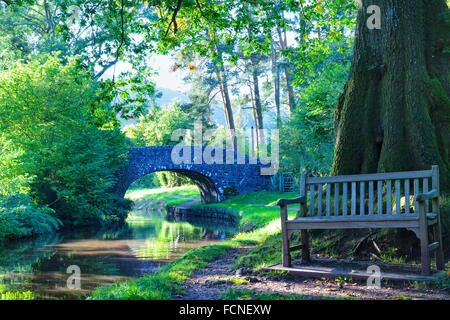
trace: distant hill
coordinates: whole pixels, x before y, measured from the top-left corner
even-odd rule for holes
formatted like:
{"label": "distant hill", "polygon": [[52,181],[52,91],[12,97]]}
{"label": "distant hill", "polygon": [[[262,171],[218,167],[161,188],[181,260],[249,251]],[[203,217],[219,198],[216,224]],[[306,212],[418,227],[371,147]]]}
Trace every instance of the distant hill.
{"label": "distant hill", "polygon": [[[178,91],[167,88],[157,88],[156,90],[162,94],[160,98],[156,99],[156,103],[161,106],[164,106],[169,104],[174,100],[178,100],[182,103],[186,103],[190,102],[190,99],[184,94]],[[122,119],[118,116],[122,128],[128,125],[134,124],[138,121],[136,120],[126,120]]]}
{"label": "distant hill", "polygon": [[[159,92],[162,94],[160,98],[156,99],[156,103],[161,106],[165,106],[171,103],[175,100],[178,100],[182,103],[187,103],[191,101],[186,95],[179,91],[167,88],[157,88],[157,92]],[[212,104],[213,116],[213,122],[219,125],[226,125],[226,123],[223,108],[221,104]],[[274,110],[269,110],[264,113],[264,128],[271,129],[276,127],[276,118]],[[240,111],[244,114],[242,114],[247,121],[241,124],[249,128],[255,124],[253,119],[251,110],[246,109]],[[118,118],[121,124],[122,128],[128,125],[135,124],[138,120],[126,120]],[[238,108],[234,108],[235,117],[238,117],[237,113],[239,113]]]}

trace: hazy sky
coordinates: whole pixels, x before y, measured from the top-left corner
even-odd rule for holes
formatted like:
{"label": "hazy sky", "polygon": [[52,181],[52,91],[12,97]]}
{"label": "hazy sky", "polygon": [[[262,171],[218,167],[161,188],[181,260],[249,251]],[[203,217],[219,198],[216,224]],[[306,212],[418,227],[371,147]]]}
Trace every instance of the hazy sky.
{"label": "hazy sky", "polygon": [[[152,57],[148,59],[149,65],[152,69],[159,73],[152,79],[156,84],[157,88],[167,88],[178,91],[185,92],[189,87],[182,80],[188,71],[179,69],[174,72],[170,71],[171,66],[175,63],[170,56],[158,55],[152,55]],[[115,67],[111,67],[102,77],[108,78],[112,77],[115,71],[116,76],[122,72],[130,69],[130,65],[126,63],[118,62]]]}

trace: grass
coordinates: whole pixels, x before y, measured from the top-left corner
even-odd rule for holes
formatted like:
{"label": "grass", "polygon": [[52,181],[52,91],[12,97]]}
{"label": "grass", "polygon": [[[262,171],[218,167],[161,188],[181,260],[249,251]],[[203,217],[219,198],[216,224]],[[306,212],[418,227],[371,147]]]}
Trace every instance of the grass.
{"label": "grass", "polygon": [[17,291],[11,292],[13,291],[6,291],[5,287],[1,285],[0,286],[0,300],[32,300],[35,298],[32,292],[30,291],[22,291],[24,292]]}
{"label": "grass", "polygon": [[[235,214],[240,218],[240,230],[246,232],[262,228],[277,219],[279,219],[280,213],[280,208],[275,206],[278,198],[291,198],[296,197],[296,193],[283,193],[277,192],[259,191],[261,192],[250,193],[239,195],[228,199],[219,203],[215,203],[206,205],[197,205],[193,207],[208,207],[223,208],[233,212]],[[293,217],[297,214],[298,208],[290,207],[289,210],[289,216]]]}
{"label": "grass", "polygon": [[[129,190],[126,194],[126,198],[133,200],[135,208],[159,208],[167,206],[174,206],[191,201],[190,199],[199,199],[200,195],[198,188],[195,186],[180,186],[182,187],[168,188],[146,189],[135,189]],[[181,199],[177,197],[190,198],[188,199]]]}
{"label": "grass", "polygon": [[126,194],[126,197],[133,200],[141,198],[146,195],[159,196],[172,196],[172,195],[191,198],[200,198],[200,193],[198,189],[195,185],[189,185],[187,186],[176,187],[170,188],[166,188],[144,189],[129,189]]}

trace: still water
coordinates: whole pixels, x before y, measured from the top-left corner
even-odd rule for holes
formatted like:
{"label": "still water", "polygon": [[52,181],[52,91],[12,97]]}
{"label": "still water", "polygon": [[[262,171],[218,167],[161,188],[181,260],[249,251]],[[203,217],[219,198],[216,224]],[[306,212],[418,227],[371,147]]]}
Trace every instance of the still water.
{"label": "still water", "polygon": [[[222,241],[231,235],[233,231],[232,227],[224,229],[223,222],[211,220],[183,221],[172,222],[163,214],[157,212],[151,213],[133,212],[132,217],[121,227],[92,230],[87,229],[72,231],[65,231],[31,240],[16,241],[0,247],[0,284],[8,291],[32,291],[36,299],[82,299],[89,295],[96,287],[124,280],[157,270],[165,264],[181,256],[190,249]],[[81,290],[72,290],[67,287],[67,280],[73,273],[67,273],[68,267],[73,265],[78,266],[81,273]]]}

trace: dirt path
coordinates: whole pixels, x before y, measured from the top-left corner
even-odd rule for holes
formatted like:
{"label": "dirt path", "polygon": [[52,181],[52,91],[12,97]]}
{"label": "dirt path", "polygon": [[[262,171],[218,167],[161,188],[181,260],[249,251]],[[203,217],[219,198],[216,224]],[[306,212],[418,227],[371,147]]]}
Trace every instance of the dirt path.
{"label": "dirt path", "polygon": [[[244,247],[242,248],[229,250],[228,252],[209,264],[207,268],[198,271],[193,275],[192,279],[186,281],[185,287],[186,291],[184,295],[173,297],[177,299],[202,300],[220,299],[220,295],[229,288],[242,289],[248,289],[263,293],[296,294],[300,294],[312,298],[328,297],[341,298],[353,297],[357,299],[383,299],[419,299],[450,300],[450,292],[442,290],[432,290],[418,289],[414,287],[404,287],[399,284],[383,285],[378,289],[368,289],[365,282],[356,282],[352,283],[344,282],[339,282],[294,276],[275,276],[267,277],[259,275],[245,274],[236,275],[232,268],[236,259],[252,247]],[[229,280],[231,278],[246,278],[250,283],[238,285]]]}

